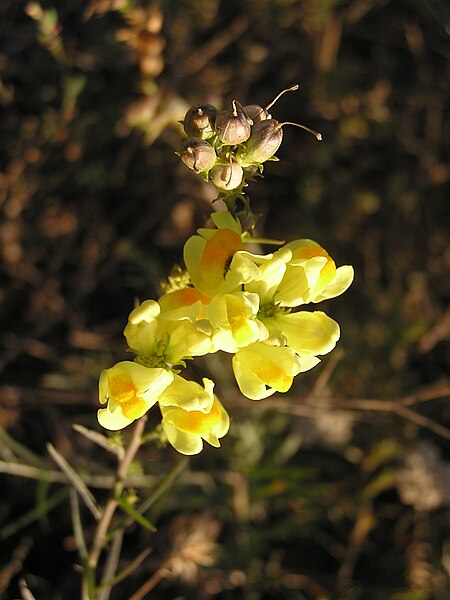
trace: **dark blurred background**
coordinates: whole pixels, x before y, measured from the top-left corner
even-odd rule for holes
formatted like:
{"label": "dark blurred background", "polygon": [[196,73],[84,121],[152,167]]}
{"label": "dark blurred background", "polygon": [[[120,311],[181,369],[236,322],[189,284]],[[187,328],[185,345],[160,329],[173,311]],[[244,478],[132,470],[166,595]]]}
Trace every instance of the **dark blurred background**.
{"label": "dark blurred background", "polygon": [[[110,473],[114,461],[71,428],[74,422],[96,429],[98,372],[127,357],[122,331],[136,299],[158,298],[160,281],[181,258],[183,242],[207,219],[215,193],[183,165],[175,154],[184,135],[179,121],[191,105],[206,102],[224,109],[232,100],[265,105],[281,90],[298,82],[301,90],[284,95],[271,111],[276,119],[304,124],[323,133],[324,142],[286,125],[278,163],[267,163],[263,179],[247,188],[255,211],[263,214],[256,232],[277,239],[314,238],[341,264],[354,264],[356,281],[345,295],[319,306],[342,325],[339,348],[311,372],[299,377],[289,394],[256,403],[240,398],[226,354],[197,360],[190,368],[193,377],[210,376],[233,421],[221,450],[208,449],[190,461],[167,494],[148,511],[159,530],[155,535],[133,528],[123,548],[128,562],[145,546],[154,546],[153,554],[111,597],[127,598],[179,544],[173,531],[203,531],[205,547],[214,544],[214,557],[206,569],[184,567],[160,583],[154,598],[401,600],[444,600],[449,597],[450,535],[450,392],[449,95],[449,6],[442,0],[175,0],[159,1],[112,0],[27,2],[3,0],[0,6],[0,442],[0,596],[18,598],[18,580],[23,577],[37,598],[79,598],[76,548],[63,484],[35,475],[19,477],[17,464],[31,464],[37,457],[54,470],[44,445],[51,441],[81,473]],[[137,468],[148,475],[138,494],[144,498],[180,459],[171,448],[147,447]]]}

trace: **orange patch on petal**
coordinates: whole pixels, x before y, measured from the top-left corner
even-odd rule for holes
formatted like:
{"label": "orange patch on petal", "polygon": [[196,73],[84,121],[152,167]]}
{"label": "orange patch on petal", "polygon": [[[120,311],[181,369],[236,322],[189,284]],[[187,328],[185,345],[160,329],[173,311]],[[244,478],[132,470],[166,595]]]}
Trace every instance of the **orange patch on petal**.
{"label": "orange patch on petal", "polygon": [[179,429],[186,432],[200,435],[209,431],[221,421],[222,415],[221,409],[217,401],[215,399],[209,413],[204,413],[200,411],[185,411],[181,409],[177,410],[176,417],[173,424]]}
{"label": "orange patch on petal", "polygon": [[228,269],[233,256],[237,251],[245,249],[240,235],[229,229],[220,229],[206,242],[200,263],[200,269],[202,280],[202,285],[206,285],[206,287],[214,287],[220,284],[223,280]]}
{"label": "orange patch on petal", "polygon": [[189,306],[200,300],[204,304],[208,304],[210,301],[210,299],[203,295],[200,291],[193,287],[187,287],[173,292],[164,298],[165,306],[166,310],[170,310],[180,308],[185,306]]}
{"label": "orange patch on petal", "polygon": [[120,405],[123,415],[128,418],[133,419],[139,418],[141,416],[146,412],[147,405],[143,399],[137,396],[137,390],[131,377],[125,373],[117,373],[108,376],[109,394],[111,399],[115,400]]}
{"label": "orange patch on petal", "polygon": [[242,304],[237,300],[233,298],[228,300],[227,305],[227,315],[231,328],[233,335],[236,336],[239,332],[245,328],[247,324],[247,320]]}
{"label": "orange patch on petal", "polygon": [[292,386],[293,377],[286,374],[286,372],[279,366],[273,362],[263,359],[259,362],[256,362],[250,366],[251,371],[263,382],[267,385],[281,392],[287,391]]}
{"label": "orange patch on petal", "polygon": [[336,275],[336,268],[334,260],[330,256],[325,249],[318,245],[301,246],[293,251],[293,258],[298,259],[308,259],[322,256],[327,258],[327,262],[321,270],[317,285],[321,288],[325,287]]}

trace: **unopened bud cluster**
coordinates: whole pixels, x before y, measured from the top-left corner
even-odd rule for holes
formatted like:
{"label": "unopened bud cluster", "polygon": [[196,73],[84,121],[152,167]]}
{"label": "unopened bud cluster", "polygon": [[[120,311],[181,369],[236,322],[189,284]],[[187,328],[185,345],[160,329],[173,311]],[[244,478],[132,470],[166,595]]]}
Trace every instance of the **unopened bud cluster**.
{"label": "unopened bud cluster", "polygon": [[241,193],[247,179],[251,179],[258,169],[262,173],[263,163],[269,160],[277,160],[274,155],[280,146],[283,138],[283,126],[289,124],[298,126],[312,133],[320,140],[321,135],[304,126],[286,122],[281,123],[272,117],[268,110],[283,93],[298,89],[298,84],[282,92],[265,108],[253,104],[242,106],[237,100],[233,100],[231,108],[220,111],[210,104],[200,104],[192,107],[188,110],[182,123],[188,137],[184,142],[179,155],[188,168],[201,175],[207,181],[211,182],[219,192],[219,197],[236,196]]}

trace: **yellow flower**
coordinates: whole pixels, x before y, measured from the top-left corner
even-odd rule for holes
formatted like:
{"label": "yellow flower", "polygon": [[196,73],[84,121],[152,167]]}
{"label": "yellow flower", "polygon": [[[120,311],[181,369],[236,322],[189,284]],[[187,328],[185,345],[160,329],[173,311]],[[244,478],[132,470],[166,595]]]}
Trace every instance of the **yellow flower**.
{"label": "yellow flower", "polygon": [[101,372],[99,383],[99,400],[101,404],[107,403],[106,408],[98,409],[98,422],[107,429],[112,430],[122,429],[145,414],[157,401],[159,397],[173,381],[173,373],[161,368],[151,368],[129,361],[123,361]]}
{"label": "yellow flower", "polygon": [[[130,313],[127,325],[124,332],[129,348],[139,356],[148,358],[150,363],[156,366],[165,364],[176,365],[185,358],[203,355],[211,351],[211,341],[208,323],[201,321],[194,323],[189,319],[193,317],[192,306],[187,306],[185,312],[180,308],[163,313],[159,304],[153,300],[147,300]],[[194,306],[194,311],[198,310]]]}
{"label": "yellow flower", "polygon": [[335,262],[321,246],[312,240],[300,239],[289,243],[284,247],[292,252],[292,258],[287,265],[286,271],[274,295],[274,302],[285,306],[292,307],[311,302],[317,302],[335,297],[341,294],[349,287],[353,280],[354,274],[353,268],[347,265],[336,268]]}
{"label": "yellow flower", "polygon": [[288,391],[292,384],[294,376],[315,366],[320,360],[313,356],[299,357],[292,348],[284,346],[275,346],[265,343],[258,342],[241,349],[234,356],[232,362],[234,374],[240,390],[246,397],[256,400],[266,398],[277,391],[282,392]]}
{"label": "yellow flower", "polygon": [[252,292],[259,294],[261,305],[269,304],[273,303],[275,295],[286,272],[287,264],[292,258],[292,251],[284,247],[273,253],[269,259],[259,266],[259,272],[255,278],[245,285],[245,291]]}
{"label": "yellow flower", "polygon": [[265,326],[256,317],[259,307],[259,295],[245,292],[235,292],[226,294],[218,294],[213,297],[207,309],[206,315],[212,327],[212,343],[215,350],[222,350],[228,352],[235,352],[238,348],[246,346],[254,342],[266,340],[269,334]]}
{"label": "yellow flower", "polygon": [[245,251],[240,225],[232,218],[227,218],[221,213],[214,213],[212,217],[219,229],[199,229],[198,234],[190,237],[184,245],[184,260],[193,285],[205,295],[210,298],[219,293],[226,293],[239,290],[241,285],[254,279],[259,273],[258,265],[270,259],[273,255],[258,256]]}
{"label": "yellow flower", "polygon": [[311,355],[315,356],[325,354],[331,351],[335,346],[340,336],[340,331],[338,323],[320,311],[310,312],[303,311],[299,312],[287,314],[280,312],[271,317],[263,319],[264,324],[266,325],[271,335],[271,339],[275,339],[293,349],[299,356]]}
{"label": "yellow flower", "polygon": [[184,248],[184,260],[194,286],[207,296],[211,297],[216,293],[233,291],[247,279],[251,279],[257,272],[257,268],[252,261],[236,260],[237,253],[245,249],[240,235],[229,229],[219,229],[217,230],[199,230],[202,234],[191,236],[186,242]]}
{"label": "yellow flower", "polygon": [[203,449],[203,440],[215,447],[220,447],[219,438],[223,437],[228,431],[229,427],[229,416],[215,395],[214,400],[209,412],[204,412],[196,410],[188,411],[176,406],[161,406],[162,420],[162,427],[170,444],[179,452],[186,455],[192,455],[197,454]]}
{"label": "yellow flower", "polygon": [[169,406],[182,408],[185,411],[197,411],[209,413],[214,401],[214,393],[213,395],[214,382],[206,378],[203,379],[203,387],[196,382],[187,380],[175,373],[173,381],[165,390],[158,400],[160,406]]}

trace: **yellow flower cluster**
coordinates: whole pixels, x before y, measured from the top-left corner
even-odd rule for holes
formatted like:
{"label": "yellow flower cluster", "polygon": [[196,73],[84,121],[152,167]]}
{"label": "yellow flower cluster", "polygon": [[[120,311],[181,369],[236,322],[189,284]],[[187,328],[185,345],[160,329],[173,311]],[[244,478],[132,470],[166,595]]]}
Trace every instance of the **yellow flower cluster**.
{"label": "yellow flower cluster", "polygon": [[229,416],[213,392],[214,384],[210,379],[203,379],[203,386],[183,378],[177,373],[185,360],[221,350],[233,354],[232,365],[237,384],[247,398],[258,400],[290,389],[295,375],[313,368],[319,361],[318,356],[328,353],[333,349],[340,335],[339,325],[322,311],[293,311],[298,307],[338,296],[348,288],[354,278],[351,266],[337,266],[325,250],[315,242],[305,239],[293,241],[271,254],[259,255],[246,251],[241,225],[227,211],[212,214],[216,229],[201,229],[187,240],[184,249],[184,259],[190,281],[185,286],[165,294],[158,301],[146,300],[131,312],[124,333],[129,348],[135,355],[134,362],[123,361],[102,372],[100,379],[100,402],[107,405],[98,411],[98,421],[107,429],[115,430],[123,428],[146,413],[157,402],[162,413],[162,428],[168,441],[182,454],[195,454],[201,451],[204,440],[217,448],[229,428]]}

